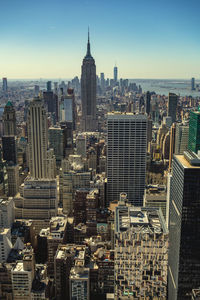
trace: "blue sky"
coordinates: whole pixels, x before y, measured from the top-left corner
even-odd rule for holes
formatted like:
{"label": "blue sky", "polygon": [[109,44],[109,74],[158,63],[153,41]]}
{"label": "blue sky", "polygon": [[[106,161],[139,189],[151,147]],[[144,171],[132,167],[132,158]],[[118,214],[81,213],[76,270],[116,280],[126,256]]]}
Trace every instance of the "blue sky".
{"label": "blue sky", "polygon": [[132,0],[98,0],[77,0],[69,1],[59,0],[55,1],[49,0],[0,0],[0,77],[17,78],[70,78],[76,75],[80,76],[82,60],[86,52],[87,34],[88,25],[90,26],[91,44],[91,51],[96,61],[97,73],[104,72],[106,77],[113,77],[113,67],[116,61],[119,70],[119,76],[125,78],[183,78],[200,77],[200,57],[199,20],[200,0],[194,0],[164,0],[142,0],[138,1]]}

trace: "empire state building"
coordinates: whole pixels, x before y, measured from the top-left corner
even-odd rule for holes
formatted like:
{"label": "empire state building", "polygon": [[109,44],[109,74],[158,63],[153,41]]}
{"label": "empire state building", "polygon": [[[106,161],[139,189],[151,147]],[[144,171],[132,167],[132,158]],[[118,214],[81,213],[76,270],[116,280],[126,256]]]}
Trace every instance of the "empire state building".
{"label": "empire state building", "polygon": [[90,50],[90,46],[89,31],[88,34],[87,53],[83,60],[82,68],[81,81],[81,92],[82,110],[82,114],[81,127],[82,131],[96,131],[97,127],[96,108],[96,67],[94,58],[91,55]]}

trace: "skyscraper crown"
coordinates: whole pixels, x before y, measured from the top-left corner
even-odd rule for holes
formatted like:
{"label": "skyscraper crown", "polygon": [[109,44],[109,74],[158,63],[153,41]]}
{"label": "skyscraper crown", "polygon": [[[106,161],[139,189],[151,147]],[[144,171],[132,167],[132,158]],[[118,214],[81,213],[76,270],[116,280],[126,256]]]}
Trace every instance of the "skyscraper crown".
{"label": "skyscraper crown", "polygon": [[90,46],[90,40],[89,31],[89,27],[88,30],[88,37],[87,48],[87,52],[85,58],[86,59],[93,59],[92,55],[91,57]]}

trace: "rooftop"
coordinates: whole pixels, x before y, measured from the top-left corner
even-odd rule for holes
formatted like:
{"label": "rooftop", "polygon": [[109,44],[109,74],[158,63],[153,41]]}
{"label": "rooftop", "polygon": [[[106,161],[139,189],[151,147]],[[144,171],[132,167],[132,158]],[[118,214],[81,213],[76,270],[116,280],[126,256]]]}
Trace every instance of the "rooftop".
{"label": "rooftop", "polygon": [[83,267],[79,268],[75,267],[76,268],[72,268],[70,274],[70,279],[73,280],[77,279],[88,280],[89,276],[89,268],[83,268],[85,267],[81,268]]}
{"label": "rooftop", "polygon": [[200,159],[196,154],[191,151],[186,151],[185,150],[184,155],[175,155],[175,156],[179,162],[183,165],[184,168],[198,168],[199,170],[200,166]]}
{"label": "rooftop", "polygon": [[160,210],[153,208],[136,207],[132,206],[125,205],[121,205],[121,206],[116,207],[115,216],[115,229],[116,233],[124,232],[128,230],[131,230],[135,232],[143,233],[147,234],[158,233],[168,233],[163,216],[161,210]]}
{"label": "rooftop", "polygon": [[127,119],[125,120],[129,119],[142,120],[140,119],[144,120],[147,120],[147,116],[144,114],[135,113],[131,113],[123,112],[114,111],[112,112],[107,113],[108,120],[109,119]]}

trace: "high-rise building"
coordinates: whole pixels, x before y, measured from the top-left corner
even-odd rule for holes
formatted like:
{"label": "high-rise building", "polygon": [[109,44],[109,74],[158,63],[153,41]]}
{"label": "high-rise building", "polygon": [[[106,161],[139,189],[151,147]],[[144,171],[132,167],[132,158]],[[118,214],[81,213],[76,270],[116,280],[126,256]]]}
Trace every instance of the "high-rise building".
{"label": "high-rise building", "polygon": [[86,249],[85,245],[80,245],[68,244],[66,245],[59,245],[54,259],[55,267],[55,287],[56,299],[60,300],[67,299],[73,299],[89,300],[89,275],[87,278],[86,283],[84,279],[85,275],[84,271],[82,274],[81,270],[85,270],[84,266],[85,264],[85,256]]}
{"label": "high-rise building", "polygon": [[75,253],[76,251],[75,244],[74,247],[71,245],[61,245],[61,243],[58,247],[54,260],[55,268],[55,287],[56,299],[60,300],[65,299],[69,299],[70,295],[69,286],[69,281],[70,271],[73,264]]}
{"label": "high-rise building", "polygon": [[48,81],[47,84],[47,92],[50,92],[52,89],[52,85],[51,81]]}
{"label": "high-rise building", "polygon": [[17,163],[17,143],[16,136],[5,136],[5,134],[2,138],[3,155],[3,159],[7,162],[11,162],[15,164]]}
{"label": "high-rise building", "polygon": [[[28,140],[29,160],[29,164],[30,174],[32,178],[37,179],[50,179],[54,178],[53,174],[48,174],[48,131],[46,111],[40,98],[34,98],[32,102],[30,103],[30,107],[28,117]],[[53,161],[53,156],[52,159]]]}
{"label": "high-rise building", "polygon": [[117,66],[115,66],[113,72],[113,76],[114,74],[113,78],[115,83],[117,83],[118,79],[118,70]]}
{"label": "high-rise building", "polygon": [[4,77],[2,80],[3,80],[3,87],[2,85],[3,92],[7,92],[8,88],[7,83],[7,78]]}
{"label": "high-rise building", "polygon": [[34,223],[37,233],[48,225],[48,220],[57,214],[57,181],[55,178],[55,157],[53,153],[53,149],[48,149],[48,138],[47,115],[41,99],[35,97],[30,104],[28,115],[28,142],[29,164],[30,175],[24,181],[20,188],[20,194],[15,202],[15,214],[16,218],[32,219],[36,223]]}
{"label": "high-rise building", "polygon": [[18,193],[19,189],[19,166],[17,164],[9,163],[7,165],[8,184],[8,196],[14,196]]}
{"label": "high-rise building", "polygon": [[7,162],[11,162],[15,164],[16,164],[17,160],[16,138],[16,117],[15,110],[12,103],[8,101],[4,109],[3,118],[4,134],[2,138],[3,154],[3,159]]}
{"label": "high-rise building", "polygon": [[169,93],[168,102],[168,114],[166,115],[171,116],[172,120],[172,123],[176,122],[176,113],[177,109],[178,97],[177,95],[173,93]]}
{"label": "high-rise building", "polygon": [[44,103],[46,104],[48,112],[50,112],[53,118],[54,123],[56,123],[57,120],[58,122],[58,95],[53,93],[53,91],[44,91],[43,94]]}
{"label": "high-rise building", "polygon": [[149,91],[147,91],[146,96],[146,112],[149,116],[150,113],[151,103],[151,95]]}
{"label": "high-rise building", "polygon": [[188,149],[196,153],[200,150],[200,111],[191,111],[190,113],[189,130],[188,145]]}
{"label": "high-rise building", "polygon": [[91,55],[90,50],[90,46],[89,33],[88,31],[88,36],[87,53],[83,60],[82,68],[81,81],[81,90],[82,112],[82,118],[81,123],[82,131],[96,131],[97,127],[96,106],[96,67],[94,58]]}
{"label": "high-rise building", "polygon": [[199,201],[200,197],[200,158],[193,152],[187,151],[182,155],[175,155],[173,160],[172,173],[172,180],[170,190],[170,209],[169,240],[170,244],[169,253],[168,290],[168,299],[173,300],[182,300],[191,299],[191,292],[193,288],[199,287],[200,277],[200,258],[199,254],[200,250],[200,217],[199,219],[200,211]]}
{"label": "high-rise building", "polygon": [[169,155],[169,170],[171,170],[172,164],[173,155],[175,151],[175,141],[176,127],[176,123],[173,123],[171,128],[170,131],[170,140]]}
{"label": "high-rise building", "polygon": [[191,78],[191,90],[195,90],[195,78]]}
{"label": "high-rise building", "polygon": [[115,299],[167,299],[167,275],[168,253],[168,231],[161,211],[154,208],[135,207],[126,204],[126,194],[122,193],[121,198],[115,210],[115,258],[114,267],[115,281],[114,285],[115,289]]}
{"label": "high-rise building", "polygon": [[64,130],[57,126],[58,127],[50,127],[48,131],[49,141],[49,147],[53,149],[54,149],[54,153],[56,158],[56,164],[59,165],[60,165],[62,160],[64,157],[64,150],[65,146],[64,135]]}
{"label": "high-rise building", "polygon": [[185,123],[177,123],[176,126],[175,143],[175,154],[178,155],[182,155],[184,151],[186,151],[188,148],[188,144],[189,128],[189,124]]}
{"label": "high-rise building", "polygon": [[91,172],[87,171],[84,171],[84,170],[83,166],[76,164],[78,163],[73,163],[73,167],[69,166],[69,162],[67,160],[63,160],[62,164],[62,168],[60,176],[60,191],[62,194],[60,199],[63,203],[63,209],[64,213],[71,212],[73,208],[73,200],[75,193],[75,191],[79,188],[89,188],[90,186]]}
{"label": "high-rise building", "polygon": [[67,95],[61,97],[60,106],[60,121],[63,122],[71,122],[72,124],[72,129],[75,130],[76,126],[76,110],[75,99],[74,90],[69,88],[67,90]]}
{"label": "high-rise building", "polygon": [[16,115],[15,110],[13,106],[12,102],[8,101],[4,109],[3,117],[4,129],[4,135],[9,136],[17,135],[16,134]]}
{"label": "high-rise building", "polygon": [[40,89],[39,85],[35,85],[34,88],[34,96],[37,97],[39,96]]}
{"label": "high-rise building", "polygon": [[100,81],[102,93],[104,93],[105,89],[105,78],[104,73],[101,73],[100,76]]}
{"label": "high-rise building", "polygon": [[134,205],[139,206],[143,206],[143,198],[145,185],[146,167],[146,155],[147,133],[147,116],[139,114],[127,113],[109,113],[107,116],[107,199],[108,203],[111,201],[118,200],[121,192],[127,193],[129,201]]}
{"label": "high-rise building", "polygon": [[152,140],[152,127],[153,123],[151,119],[148,118],[147,127],[147,148],[148,150],[148,145]]}
{"label": "high-rise building", "polygon": [[8,194],[8,176],[6,166],[7,165],[5,160],[3,160],[3,154],[1,146],[0,148],[0,197],[3,196],[7,196]]}

